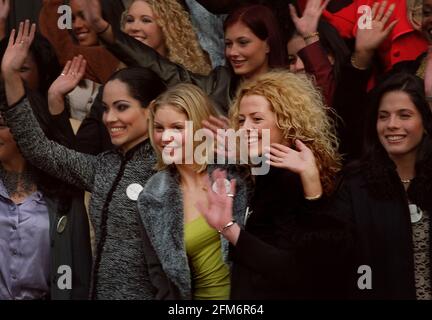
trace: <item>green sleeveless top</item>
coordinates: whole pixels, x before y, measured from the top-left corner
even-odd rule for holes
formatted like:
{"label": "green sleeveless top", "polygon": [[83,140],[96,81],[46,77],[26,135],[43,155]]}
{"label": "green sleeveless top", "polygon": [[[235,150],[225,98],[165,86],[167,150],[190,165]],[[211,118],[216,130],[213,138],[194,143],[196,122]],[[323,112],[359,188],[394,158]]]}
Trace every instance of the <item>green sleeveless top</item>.
{"label": "green sleeveless top", "polygon": [[223,262],[220,239],[218,232],[209,226],[203,216],[184,224],[184,229],[185,243],[191,271],[192,287],[193,292],[192,295],[194,300],[224,300],[229,299],[230,289],[230,276],[228,266]]}

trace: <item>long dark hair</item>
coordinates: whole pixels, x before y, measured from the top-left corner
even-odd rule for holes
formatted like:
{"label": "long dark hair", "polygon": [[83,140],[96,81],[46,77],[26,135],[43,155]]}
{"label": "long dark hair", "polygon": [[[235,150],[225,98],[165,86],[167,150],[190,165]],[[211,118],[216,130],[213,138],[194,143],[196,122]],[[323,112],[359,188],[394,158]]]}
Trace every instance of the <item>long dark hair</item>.
{"label": "long dark hair", "polygon": [[[326,21],[320,18],[317,29],[319,33],[321,47],[325,50],[327,54],[332,56],[334,60],[333,67],[333,73],[337,84],[339,80],[342,68],[350,55],[350,50],[345,41],[340,35],[335,27]],[[287,37],[289,41],[298,34],[294,26],[293,29],[289,30]]]}
{"label": "long dark hair", "polygon": [[128,88],[130,95],[141,103],[141,107],[146,108],[148,107],[151,101],[152,101],[163,92],[166,90],[166,85],[156,73],[147,68],[139,67],[132,67],[128,68],[122,69],[116,72],[108,79],[107,83],[114,80],[118,80],[126,84]]}
{"label": "long dark hair", "polygon": [[403,73],[398,73],[385,78],[377,87],[372,90],[366,117],[363,145],[363,157],[358,162],[349,167],[363,168],[368,187],[372,194],[376,196],[390,198],[397,194],[398,186],[400,190],[400,181],[396,171],[396,165],[389,157],[379,139],[376,127],[378,118],[378,111],[383,97],[386,93],[394,91],[400,91],[406,93],[416,107],[421,116],[425,134],[418,146],[415,165],[416,177],[411,184],[409,191],[409,195],[412,200],[416,199],[417,204],[431,203],[432,201],[428,199],[432,193],[432,113],[428,103],[425,97],[423,80],[414,75]]}
{"label": "long dark hair", "polygon": [[226,19],[224,25],[224,30],[238,22],[240,22],[247,26],[258,38],[268,43],[270,50],[268,58],[269,67],[274,68],[280,68],[288,66],[288,57],[285,43],[283,42],[279,26],[275,16],[270,8],[264,5],[256,5],[250,5],[242,6],[234,10]]}
{"label": "long dark hair", "polygon": [[[166,90],[166,86],[165,85],[158,75],[149,69],[140,67],[132,67],[130,68],[122,69],[113,74],[106,83],[115,80],[119,80],[127,85],[130,95],[141,103],[141,107],[145,108],[149,107],[150,103]],[[97,278],[101,261],[101,253],[107,237],[107,228],[108,210],[103,210],[101,218],[100,231],[100,239],[97,248],[98,255],[95,257],[94,266],[94,273],[93,278],[95,279],[90,293],[91,298],[95,299],[96,293]]]}
{"label": "long dark hair", "polygon": [[[37,32],[33,41],[30,47],[29,51],[33,57],[37,66],[39,78],[38,79],[38,91],[42,96],[46,97],[48,90],[51,85],[57,78],[61,74],[62,68],[59,63],[57,57],[53,48],[47,39]],[[0,56],[3,57],[8,45],[8,37],[6,37],[0,41]]]}

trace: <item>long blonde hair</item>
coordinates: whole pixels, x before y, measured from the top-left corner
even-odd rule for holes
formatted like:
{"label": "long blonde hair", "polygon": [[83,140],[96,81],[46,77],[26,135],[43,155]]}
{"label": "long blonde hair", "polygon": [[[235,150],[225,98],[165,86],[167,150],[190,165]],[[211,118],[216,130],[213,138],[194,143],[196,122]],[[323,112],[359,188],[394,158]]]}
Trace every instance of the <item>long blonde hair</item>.
{"label": "long blonde hair", "polygon": [[[167,164],[163,160],[161,152],[156,146],[154,139],[154,121],[155,115],[158,109],[163,106],[169,106],[186,115],[188,120],[193,122],[193,132],[189,134],[193,137],[195,132],[203,128],[202,123],[203,120],[207,120],[211,116],[217,116],[215,109],[207,95],[198,87],[192,84],[185,83],[181,83],[170,88],[159,96],[150,106],[149,137],[157,156],[156,170],[163,170],[167,168]],[[203,172],[207,167],[207,163],[201,165],[197,163],[193,165],[196,172]],[[193,146],[193,151],[195,151],[195,147],[200,143],[194,141]],[[213,152],[213,145],[210,145],[208,149]],[[209,155],[204,155],[208,159]]]}
{"label": "long blonde hair", "polygon": [[289,145],[293,145],[294,140],[299,139],[311,149],[316,159],[324,191],[328,194],[332,192],[336,173],[341,169],[341,158],[337,151],[338,141],[332,121],[327,115],[323,98],[310,79],[305,76],[293,74],[287,71],[275,70],[259,76],[255,80],[243,83],[238,90],[237,94],[230,111],[230,118],[235,129],[239,130],[239,113],[240,101],[244,96],[257,95],[264,97],[270,102],[272,110],[276,115],[277,126],[282,130],[284,137]]}
{"label": "long blonde hair", "polygon": [[188,70],[194,73],[205,75],[209,74],[212,68],[208,58],[200,45],[195,31],[193,27],[188,14],[177,0],[132,0],[122,16],[121,28],[124,30],[126,19],[125,19],[132,4],[137,1],[144,1],[151,7],[156,17],[155,21],[162,30],[165,43],[168,53],[166,58],[175,63],[182,65]]}

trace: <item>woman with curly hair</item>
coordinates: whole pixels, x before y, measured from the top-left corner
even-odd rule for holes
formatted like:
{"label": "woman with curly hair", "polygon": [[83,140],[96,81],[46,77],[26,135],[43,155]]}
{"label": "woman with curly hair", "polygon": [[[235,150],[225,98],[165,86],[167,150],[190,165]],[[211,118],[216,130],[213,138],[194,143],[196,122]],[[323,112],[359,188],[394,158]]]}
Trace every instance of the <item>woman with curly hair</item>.
{"label": "woman with curly hair", "polygon": [[173,62],[181,65],[191,72],[199,74],[207,74],[211,71],[211,67],[205,53],[200,46],[188,14],[177,0],[167,0],[163,1],[151,0],[133,0],[123,14],[121,23],[122,31],[157,51],[162,56]]}
{"label": "woman with curly hair", "polygon": [[[364,155],[362,159],[344,169],[342,179],[337,191],[333,210],[345,215],[353,224],[357,238],[355,252],[355,266],[352,270],[354,279],[351,283],[354,297],[370,299],[432,299],[430,256],[430,221],[432,185],[432,114],[425,97],[422,80],[416,76],[404,73],[400,73],[389,77],[374,89],[366,125],[364,139]],[[361,282],[370,290],[360,290],[357,284],[358,277],[357,270],[361,265],[369,266],[373,275],[371,281]]]}
{"label": "woman with curly hair", "polygon": [[[312,82],[304,77],[284,71],[273,71],[260,76],[255,80],[241,86],[233,103],[231,118],[234,128],[247,131],[258,130],[258,140],[249,134],[249,146],[251,153],[268,156],[271,167],[268,174],[255,176],[255,189],[251,201],[251,213],[243,230],[233,218],[232,203],[234,192],[218,194],[208,188],[208,205],[204,204],[199,205],[209,224],[220,232],[232,245],[233,269],[232,276],[231,299],[278,299],[330,297],[335,285],[329,287],[324,284],[322,275],[331,270],[329,264],[337,267],[338,259],[332,259],[332,255],[338,252],[336,240],[344,229],[343,224],[326,214],[316,214],[322,203],[321,196],[332,193],[334,177],[340,166],[340,159],[336,150],[338,144],[331,123],[324,110],[322,98]],[[264,130],[270,130],[271,153],[261,147]]]}
{"label": "woman with curly hair", "polygon": [[84,1],[79,0],[85,8],[86,18],[110,51],[128,66],[140,66],[149,68],[156,73],[170,86],[183,82],[193,83],[202,89],[212,100],[221,113],[227,114],[229,105],[240,82],[252,80],[253,78],[274,68],[282,68],[287,66],[288,61],[285,47],[278,26],[271,9],[262,5],[251,5],[239,8],[230,14],[225,21],[224,25],[225,39],[225,56],[230,65],[213,69],[210,74],[204,76],[190,72],[182,66],[164,58],[157,51],[125,34],[117,31],[102,17],[100,4],[99,0]]}

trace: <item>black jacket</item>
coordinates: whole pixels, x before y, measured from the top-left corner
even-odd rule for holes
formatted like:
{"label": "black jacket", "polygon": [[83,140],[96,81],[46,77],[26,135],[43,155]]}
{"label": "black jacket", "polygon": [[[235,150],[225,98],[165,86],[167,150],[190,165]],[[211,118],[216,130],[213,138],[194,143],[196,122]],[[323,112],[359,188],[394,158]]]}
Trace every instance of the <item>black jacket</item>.
{"label": "black jacket", "polygon": [[[92,260],[89,231],[89,224],[82,193],[76,193],[66,197],[62,196],[48,195],[44,196],[48,208],[50,225],[50,243],[51,247],[50,276],[51,281],[50,286],[50,299],[55,300],[83,300],[88,298]],[[72,278],[71,289],[65,289],[62,285],[58,286],[59,278],[67,274],[60,266],[66,266],[70,267]],[[64,284],[64,278],[60,278],[60,284]]]}
{"label": "black jacket", "polygon": [[167,86],[172,86],[183,82],[195,84],[203,90],[212,100],[220,113],[227,114],[229,109],[230,101],[234,96],[240,79],[235,75],[229,67],[218,67],[212,70],[209,75],[200,75],[192,73],[182,66],[174,63],[158,54],[155,50],[130,36],[120,31],[115,31],[115,43],[111,44],[105,43],[106,48],[118,59],[129,67],[138,66],[149,68],[158,75]]}
{"label": "black jacket", "polygon": [[337,273],[341,269],[345,251],[341,248],[347,244],[347,235],[344,223],[324,213],[324,201],[308,201],[304,199],[303,191],[300,179],[297,175],[286,170],[271,168],[269,174],[256,177],[255,193],[252,199],[251,208],[252,212],[247,222],[245,229],[241,231],[237,244],[232,251],[233,266],[231,295],[232,299],[291,299],[330,298],[341,297],[341,283],[345,282],[343,275]]}
{"label": "black jacket", "polygon": [[[355,231],[355,245],[353,249],[355,257],[351,271],[350,290],[352,299],[416,299],[416,294],[414,272],[414,257],[412,237],[412,228],[406,193],[395,171],[392,177],[392,187],[396,191],[393,197],[388,198],[377,194],[369,187],[365,171],[357,168],[348,172],[344,177],[336,194],[336,198],[333,204],[333,210],[351,220]],[[359,290],[357,282],[360,277],[357,268],[362,265],[370,266],[372,273],[372,289]],[[408,193],[420,183],[415,178],[411,183]],[[432,208],[430,204],[425,203],[421,208],[429,212]]]}

